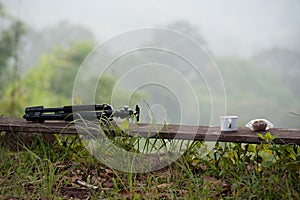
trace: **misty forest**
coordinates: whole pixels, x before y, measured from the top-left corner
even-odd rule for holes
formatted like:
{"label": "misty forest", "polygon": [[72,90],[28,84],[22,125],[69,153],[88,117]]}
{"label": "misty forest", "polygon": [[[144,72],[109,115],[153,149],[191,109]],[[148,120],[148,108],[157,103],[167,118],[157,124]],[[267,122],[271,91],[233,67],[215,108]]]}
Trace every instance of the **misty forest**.
{"label": "misty forest", "polygon": [[[108,103],[118,108],[124,105],[134,106],[139,103],[142,111],[141,121],[146,123],[151,121],[148,115],[149,105],[158,104],[163,105],[165,114],[162,123],[179,124],[183,122],[180,113],[182,107],[188,115],[183,123],[187,125],[219,126],[219,118],[211,119],[211,98],[205,80],[212,84],[217,83],[209,65],[203,64],[201,68],[207,77],[194,78],[190,65],[160,51],[159,55],[152,51],[136,52],[121,57],[110,65],[108,70],[100,78],[95,71],[82,71],[87,74],[81,95],[74,96],[74,83],[81,65],[93,65],[96,71],[100,63],[98,59],[86,62],[89,55],[102,41],[94,37],[93,32],[83,25],[62,21],[39,31],[7,11],[4,5],[0,4],[0,117],[23,117],[25,107],[42,105],[46,107],[54,107],[67,105],[91,103],[89,95],[95,93],[95,103]],[[73,143],[63,143],[63,137],[58,137],[59,142],[52,144],[38,139],[34,142],[39,145],[36,149],[21,150],[15,154],[1,146],[0,166],[0,200],[8,198],[51,199],[55,197],[63,198],[96,199],[100,198],[115,199],[177,199],[220,199],[224,198],[243,199],[247,198],[262,199],[300,199],[300,187],[299,183],[300,173],[299,167],[300,149],[298,145],[277,145],[270,143],[263,145],[226,143],[216,145],[213,152],[204,158],[197,157],[202,142],[194,142],[180,159],[168,167],[157,172],[141,174],[124,173],[111,169],[95,161],[84,149],[77,138],[73,136]],[[300,128],[299,120],[300,108],[300,52],[275,45],[270,48],[262,49],[247,57],[235,54],[222,56],[214,53],[200,28],[190,22],[182,20],[160,25],[190,37],[205,48],[217,67],[224,83],[225,97],[221,90],[214,91],[219,98],[215,99],[213,107],[217,113],[229,114],[239,116],[238,125],[242,127],[251,119],[260,118],[269,119],[277,128]],[[200,120],[194,123],[195,110],[189,98],[185,98],[184,102],[178,102],[172,92],[156,85],[137,89],[133,94],[129,90],[131,82],[122,79],[122,75],[133,66],[141,66],[150,63],[160,63],[175,69],[189,80],[195,90],[200,111]],[[163,79],[176,86],[182,96],[189,97],[184,84],[176,84],[176,76],[165,76],[165,74],[151,74],[138,70],[130,80],[148,80],[147,77],[155,76],[157,80]],[[126,139],[117,144],[132,151],[134,141]],[[76,190],[77,179],[89,184],[81,190]],[[111,56],[107,48],[99,58]],[[98,190],[91,189],[90,185],[96,185]],[[223,108],[224,98],[226,98],[226,109]],[[19,186],[13,189],[14,183]]]}
{"label": "misty forest", "polygon": [[[95,40],[91,31],[82,26],[72,24],[65,21],[41,31],[37,31],[5,12],[3,5],[1,11],[1,72],[0,77],[1,113],[6,116],[22,116],[25,107],[32,105],[57,106],[72,104],[72,93],[74,81],[79,67],[93,48],[101,42]],[[214,56],[214,52],[209,51],[220,71],[226,91],[227,103],[227,113],[240,116],[240,125],[243,125],[252,118],[266,118],[272,121],[276,127],[298,127],[298,122],[292,113],[300,113],[299,101],[300,93],[298,85],[300,76],[299,69],[300,57],[298,52],[278,47],[274,45],[274,47],[257,52],[250,58],[245,58],[235,55],[223,57]],[[115,70],[108,74],[104,74],[98,86],[99,92],[96,93],[96,103],[106,102],[111,103],[111,94],[119,75]],[[181,21],[166,25],[166,27],[179,31],[193,38],[209,50],[209,45],[196,27],[187,22]],[[209,94],[205,92],[199,95],[199,104],[204,109],[200,112],[203,117],[199,123],[203,125],[208,124],[209,112]],[[121,65],[125,65],[148,62],[147,58],[137,54],[121,59],[118,63],[118,67],[122,69]],[[150,103],[160,101],[168,95],[146,90],[143,99],[151,98]],[[169,108],[167,112],[169,117],[176,115],[178,108],[167,105],[170,101],[165,106]],[[197,82],[194,87],[202,91],[206,89],[204,82]],[[164,61],[158,60],[173,65],[180,65],[175,61],[169,62],[170,57],[166,56]],[[128,103],[126,96],[122,97],[123,92],[118,97],[120,102],[123,97],[124,104]],[[144,74],[139,74],[135,77],[147,76]],[[189,68],[181,70],[185,73]]]}

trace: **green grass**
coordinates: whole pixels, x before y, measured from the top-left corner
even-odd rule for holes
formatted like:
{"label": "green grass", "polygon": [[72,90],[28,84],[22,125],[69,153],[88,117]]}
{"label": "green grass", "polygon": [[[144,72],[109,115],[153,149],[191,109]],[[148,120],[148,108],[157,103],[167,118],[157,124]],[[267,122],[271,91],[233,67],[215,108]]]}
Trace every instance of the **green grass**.
{"label": "green grass", "polygon": [[[31,150],[24,145],[18,150],[11,150],[1,144],[0,151],[0,199],[68,199],[72,198],[83,199],[300,199],[300,148],[296,145],[274,145],[271,140],[266,144],[255,145],[251,144],[218,143],[213,150],[205,156],[199,156],[199,150],[204,144],[200,142],[193,142],[185,153],[177,161],[166,167],[154,172],[136,174],[110,169],[95,159],[85,148],[78,137],[71,136],[67,137],[59,136],[57,142],[50,144],[38,137],[33,142]],[[117,142],[125,142],[123,146],[130,149],[126,140],[121,140]]]}

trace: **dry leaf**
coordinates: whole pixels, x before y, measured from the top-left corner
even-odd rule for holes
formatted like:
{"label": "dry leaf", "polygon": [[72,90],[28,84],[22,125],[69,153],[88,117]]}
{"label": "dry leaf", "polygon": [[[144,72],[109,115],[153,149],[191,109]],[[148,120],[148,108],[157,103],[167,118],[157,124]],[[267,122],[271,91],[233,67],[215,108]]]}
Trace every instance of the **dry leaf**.
{"label": "dry leaf", "polygon": [[128,199],[126,198],[132,198],[132,194],[129,192],[125,190],[121,190],[119,194],[123,197],[122,198]]}
{"label": "dry leaf", "polygon": [[[103,179],[103,178],[95,176],[92,176],[91,179],[91,183],[95,184],[93,185],[98,185],[103,182],[104,182]],[[104,180],[106,180],[105,178]]]}
{"label": "dry leaf", "polygon": [[113,171],[109,169],[105,169],[105,173],[106,171],[105,175],[108,176],[112,176],[113,175]]}
{"label": "dry leaf", "polygon": [[71,177],[71,182],[76,182],[76,180],[81,180],[82,178],[82,176],[75,176]]}
{"label": "dry leaf", "polygon": [[112,188],[114,185],[115,184],[111,181],[109,181],[105,183],[105,187],[108,188]]}
{"label": "dry leaf", "polygon": [[207,182],[211,184],[211,186],[210,184],[211,189],[215,189],[217,186],[222,187],[226,187],[228,186],[225,181],[222,181],[217,179],[213,177],[205,177],[204,180],[204,182]]}
{"label": "dry leaf", "polygon": [[173,185],[172,181],[170,184],[166,183],[161,184],[156,187],[158,188],[163,188],[168,187],[172,185]]}

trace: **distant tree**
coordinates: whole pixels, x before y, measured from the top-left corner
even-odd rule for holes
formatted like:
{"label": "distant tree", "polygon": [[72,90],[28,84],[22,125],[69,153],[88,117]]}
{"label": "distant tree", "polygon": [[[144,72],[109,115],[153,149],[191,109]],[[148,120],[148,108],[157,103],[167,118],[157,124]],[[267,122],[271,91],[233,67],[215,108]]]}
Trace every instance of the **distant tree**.
{"label": "distant tree", "polygon": [[25,50],[22,55],[22,61],[23,65],[21,71],[22,72],[26,72],[30,67],[34,66],[38,63],[41,56],[50,52],[54,49],[59,49],[57,48],[68,50],[72,46],[74,42],[79,41],[94,41],[94,38],[90,30],[80,25],[75,25],[65,21],[63,21],[53,26],[45,28],[45,29],[38,31],[32,29],[28,31],[25,36],[25,40],[24,45]]}
{"label": "distant tree", "polygon": [[6,71],[8,67],[12,67],[12,69],[9,71],[13,71],[13,78],[15,78],[19,66],[19,49],[21,41],[21,39],[25,32],[25,27],[23,23],[19,20],[18,20],[11,16],[6,13],[4,8],[1,3],[0,6],[0,21],[3,25],[0,29],[0,77],[1,89],[3,89],[3,85],[7,85],[3,82],[7,81],[7,71]]}
{"label": "distant tree", "polygon": [[300,56],[299,52],[294,51],[282,48],[270,48],[272,49],[268,49],[264,50],[253,56],[253,61],[259,65],[265,70],[270,71],[277,71],[281,78],[283,82],[289,86],[297,97],[300,99],[300,89],[299,85],[300,81]]}
{"label": "distant tree", "polygon": [[200,32],[199,27],[193,25],[187,21],[176,21],[176,22],[169,24],[167,27],[173,30],[179,31],[179,32],[183,33],[192,38],[202,45],[205,45],[206,43],[205,39],[203,37]]}
{"label": "distant tree", "polygon": [[247,60],[236,57],[228,57],[224,58],[220,58],[217,62],[225,84],[227,99],[227,112],[239,115],[239,121],[246,123],[249,119],[260,118],[266,118],[272,121],[276,126],[287,127],[295,127],[295,123],[285,116],[289,114],[292,111],[298,113],[299,109],[299,105],[297,96],[287,84],[285,84],[280,75],[276,70],[272,69],[267,70],[263,67],[250,60]]}
{"label": "distant tree", "polygon": [[[0,107],[5,115],[16,116],[20,116],[24,111],[24,107],[32,105],[41,105],[50,106],[66,104],[71,104],[71,97],[74,80],[78,69],[82,61],[94,44],[88,41],[86,42],[76,43],[67,50],[58,48],[47,54],[44,54],[37,65],[29,70],[23,78],[12,83],[5,89],[3,97],[0,102]],[[16,96],[12,100],[12,93]],[[18,91],[14,89],[18,87]]]}
{"label": "distant tree", "polygon": [[4,7],[0,3],[0,20],[3,25],[0,31],[0,97],[3,98],[3,90],[7,85],[11,84],[10,93],[6,94],[10,100],[10,104],[6,106],[8,106],[8,110],[13,111],[11,110],[16,110],[16,105],[15,100],[19,89],[15,83],[19,78],[19,71],[20,65],[19,58],[21,39],[25,32],[25,27],[23,23],[19,20],[13,17],[6,13]]}
{"label": "distant tree", "polygon": [[[44,104],[52,105],[63,104],[71,104],[73,86],[76,75],[79,68],[84,59],[95,45],[93,41],[79,41],[74,43],[68,49],[56,48],[51,52],[43,55],[37,65],[29,70],[23,81],[25,85],[26,89],[26,93],[25,98],[26,102],[40,102]],[[43,94],[45,95],[44,99],[38,96]],[[36,95],[29,95],[33,93]],[[35,84],[39,83],[39,85]]]}

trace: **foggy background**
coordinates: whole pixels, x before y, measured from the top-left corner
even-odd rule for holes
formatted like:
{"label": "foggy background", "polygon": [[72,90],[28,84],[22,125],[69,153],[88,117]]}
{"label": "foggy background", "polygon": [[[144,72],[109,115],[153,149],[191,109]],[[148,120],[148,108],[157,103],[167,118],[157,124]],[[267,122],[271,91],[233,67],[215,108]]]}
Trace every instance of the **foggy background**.
{"label": "foggy background", "polygon": [[[23,44],[23,49],[21,54],[20,71],[21,76],[25,81],[31,75],[29,71],[41,65],[41,56],[52,51],[54,47],[69,48],[72,41],[93,40],[95,45],[123,32],[138,28],[149,27],[167,27],[184,33],[195,39],[207,49],[219,67],[225,85],[227,98],[227,113],[239,115],[241,127],[253,118],[267,118],[277,127],[300,127],[298,117],[292,113],[300,113],[300,91],[299,86],[300,78],[300,2],[295,0],[277,1],[263,1],[259,0],[247,1],[181,1],[177,0],[155,1],[117,1],[67,0],[63,1],[53,0],[1,0],[7,12],[21,20],[27,26],[27,32]],[[169,116],[176,115],[177,111],[172,114],[172,108],[168,108]],[[199,124],[208,124],[208,118]],[[160,97],[152,97],[152,103]],[[203,105],[207,101],[202,99]],[[39,104],[44,104],[41,99]],[[209,111],[203,113],[208,115]]]}
{"label": "foggy background", "polygon": [[94,36],[97,40],[102,41],[122,32],[137,28],[159,26],[164,27],[172,23],[179,21],[185,21],[195,26],[206,41],[210,49],[217,55],[229,55],[236,54],[241,56],[250,57],[254,54],[264,49],[275,47],[285,48],[291,50],[300,51],[299,39],[300,33],[300,23],[299,19],[300,15],[300,2],[295,0],[277,1],[262,1],[258,0],[248,1],[239,1],[235,0],[221,1],[193,1],[183,2],[178,0],[150,1],[141,1],[137,0],[125,1],[106,1],[90,0],[86,1],[82,0],[67,0],[63,1],[55,0],[46,0],[42,1],[36,0],[2,0],[6,6],[8,11],[22,20],[37,30],[42,30],[54,26],[63,20],[75,25],[80,25],[92,31]]}

